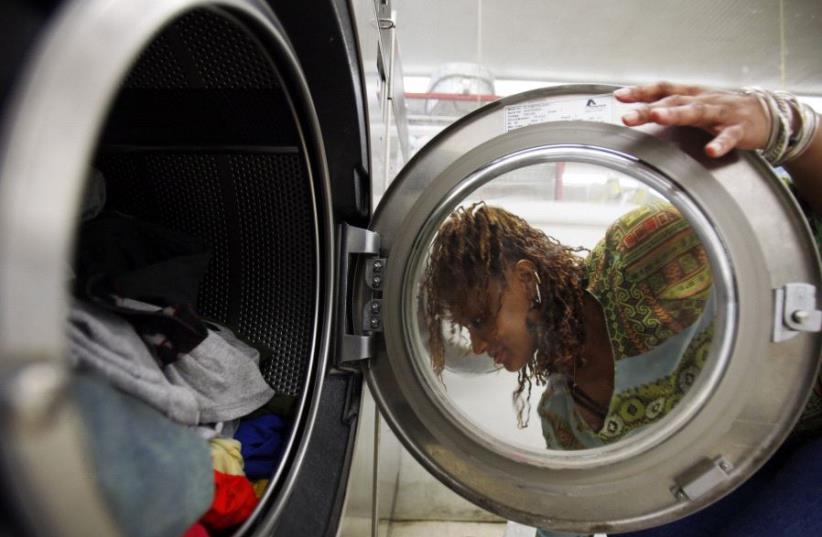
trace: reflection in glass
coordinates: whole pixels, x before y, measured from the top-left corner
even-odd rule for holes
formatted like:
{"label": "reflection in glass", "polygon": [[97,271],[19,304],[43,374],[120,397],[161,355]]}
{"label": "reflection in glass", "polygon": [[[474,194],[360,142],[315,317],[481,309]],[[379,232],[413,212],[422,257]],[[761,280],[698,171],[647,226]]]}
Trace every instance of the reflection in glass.
{"label": "reflection in glass", "polygon": [[[643,183],[613,170],[592,164],[565,162],[527,166],[498,177],[475,192],[441,224],[429,252],[421,282],[421,318],[431,356],[432,370],[441,376],[451,402],[470,422],[505,442],[529,448],[584,449],[615,442],[665,417],[685,395],[704,365],[712,337],[715,310],[711,271],[706,251],[691,226],[673,205]],[[542,428],[528,425],[538,420]]]}

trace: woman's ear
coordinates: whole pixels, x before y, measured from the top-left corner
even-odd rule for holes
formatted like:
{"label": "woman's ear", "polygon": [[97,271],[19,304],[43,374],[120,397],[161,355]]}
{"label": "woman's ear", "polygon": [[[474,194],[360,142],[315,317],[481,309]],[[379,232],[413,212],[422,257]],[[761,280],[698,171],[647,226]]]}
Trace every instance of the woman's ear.
{"label": "woman's ear", "polygon": [[514,271],[518,280],[527,285],[533,285],[536,278],[536,266],[530,259],[519,259],[514,265]]}

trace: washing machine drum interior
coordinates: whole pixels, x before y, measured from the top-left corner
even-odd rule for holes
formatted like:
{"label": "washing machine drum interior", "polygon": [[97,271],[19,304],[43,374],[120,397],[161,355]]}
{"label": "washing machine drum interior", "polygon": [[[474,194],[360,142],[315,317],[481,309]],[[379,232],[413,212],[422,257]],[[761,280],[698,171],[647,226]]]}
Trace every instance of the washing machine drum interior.
{"label": "washing machine drum interior", "polygon": [[[108,109],[89,140],[80,207],[74,206],[72,270],[68,341],[60,342],[73,365],[68,393],[82,420],[80,446],[88,450],[91,469],[67,469],[65,476],[91,474],[112,524],[126,535],[142,535],[148,525],[152,535],[179,535],[193,523],[190,513],[216,502],[221,488],[239,490],[236,480],[214,482],[213,470],[234,478],[243,472],[242,459],[212,467],[208,444],[187,456],[183,450],[192,436],[232,435],[227,428],[237,426],[241,416],[269,414],[282,418],[272,431],[270,460],[242,490],[247,496],[243,513],[212,512],[211,528],[246,533],[283,501],[290,466],[299,452],[322,361],[320,340],[325,332],[327,244],[321,153],[316,150],[317,130],[294,70],[295,63],[275,21],[266,10],[223,8],[189,2],[196,7],[174,13],[147,38],[111,94],[98,105]],[[101,355],[128,346],[126,336],[103,342],[93,326],[95,318],[132,328],[159,366],[147,373],[126,360],[111,375],[80,355],[98,348]],[[70,515],[71,500],[48,500],[36,475],[20,488],[34,493],[31,511],[42,509],[42,522],[34,522],[35,532],[69,534],[112,526],[81,521],[95,515],[85,510]],[[230,365],[195,365],[197,346],[209,343],[216,333],[235,359],[255,362],[254,371],[222,375]],[[74,142],[69,141],[57,151],[44,150],[41,159],[64,159]],[[168,393],[152,395],[151,379],[164,373]],[[180,395],[186,387],[197,393],[197,381],[219,400],[210,406],[203,393]],[[107,265],[128,271],[124,277],[100,272]],[[15,157],[15,129],[11,129],[10,161]],[[205,488],[185,491],[185,483],[206,483]],[[196,382],[189,376],[196,367],[205,368]],[[58,30],[48,36],[54,41],[67,36]],[[16,345],[5,331],[5,348]],[[82,123],[83,106],[78,103],[78,123]]]}
{"label": "washing machine drum interior", "polygon": [[252,343],[263,346],[271,357],[261,365],[267,381],[280,393],[298,396],[304,381],[306,361],[310,354],[315,317],[317,227],[313,195],[305,163],[305,156],[289,103],[274,66],[249,33],[226,17],[202,9],[185,15],[168,27],[151,43],[127,77],[114,104],[95,157],[95,166],[106,179],[107,210],[119,211],[202,240],[213,255],[199,288],[197,312],[235,328]]}

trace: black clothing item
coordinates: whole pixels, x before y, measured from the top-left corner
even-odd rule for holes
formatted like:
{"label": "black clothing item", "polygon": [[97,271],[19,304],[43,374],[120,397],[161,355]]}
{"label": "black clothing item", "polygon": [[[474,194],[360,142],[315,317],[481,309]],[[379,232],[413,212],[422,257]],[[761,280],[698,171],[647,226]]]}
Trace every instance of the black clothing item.
{"label": "black clothing item", "polygon": [[75,269],[78,289],[82,292],[86,290],[90,279],[104,277],[106,284],[114,294],[155,304],[196,304],[198,289],[208,266],[211,253],[202,241],[151,223],[116,213],[106,213],[95,219],[85,223],[81,228],[75,256]]}
{"label": "black clothing item", "polygon": [[[117,213],[106,213],[82,225],[75,256],[75,294],[121,316],[130,322],[145,340],[155,342],[150,346],[157,357],[165,363],[173,362],[179,353],[188,353],[207,337],[207,329],[195,311],[199,286],[206,272],[211,255],[204,243],[196,239],[151,223]],[[144,311],[119,305],[116,297],[133,299],[159,306],[166,311]]]}

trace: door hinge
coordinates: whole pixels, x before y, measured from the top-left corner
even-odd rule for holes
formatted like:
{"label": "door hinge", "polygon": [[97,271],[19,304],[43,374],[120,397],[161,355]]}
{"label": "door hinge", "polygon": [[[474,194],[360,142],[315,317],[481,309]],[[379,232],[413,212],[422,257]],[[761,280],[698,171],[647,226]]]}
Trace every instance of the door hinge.
{"label": "door hinge", "polygon": [[[380,249],[380,236],[376,232],[342,223],[339,230],[340,258],[339,320],[339,348],[337,366],[349,365],[370,358],[374,355],[374,333],[382,331],[382,299],[376,296],[382,291],[387,261],[384,257],[378,257]],[[354,255],[364,260],[362,275],[372,295],[363,308],[359,333],[351,333],[356,330],[352,317],[352,308],[348,301],[353,299],[349,292],[350,271],[358,265],[352,261]]]}
{"label": "door hinge", "polygon": [[816,286],[805,283],[787,283],[781,288],[775,289],[773,336],[774,343],[784,341],[794,337],[800,332],[819,332],[822,328],[822,313],[816,307]]}

